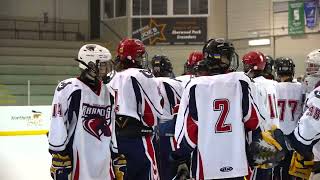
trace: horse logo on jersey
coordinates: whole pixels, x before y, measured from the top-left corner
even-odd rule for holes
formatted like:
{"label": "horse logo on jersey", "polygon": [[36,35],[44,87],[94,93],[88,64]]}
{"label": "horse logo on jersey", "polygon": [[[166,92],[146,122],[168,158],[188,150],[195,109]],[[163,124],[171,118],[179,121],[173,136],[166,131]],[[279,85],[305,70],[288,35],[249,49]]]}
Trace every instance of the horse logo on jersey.
{"label": "horse logo on jersey", "polygon": [[83,104],[83,116],[82,114],[83,119],[82,123],[84,130],[90,134],[91,135],[95,137],[99,140],[101,140],[101,136],[103,135],[107,137],[111,137],[111,131],[109,126],[111,122],[111,106],[103,106],[105,107],[94,106],[87,104]]}

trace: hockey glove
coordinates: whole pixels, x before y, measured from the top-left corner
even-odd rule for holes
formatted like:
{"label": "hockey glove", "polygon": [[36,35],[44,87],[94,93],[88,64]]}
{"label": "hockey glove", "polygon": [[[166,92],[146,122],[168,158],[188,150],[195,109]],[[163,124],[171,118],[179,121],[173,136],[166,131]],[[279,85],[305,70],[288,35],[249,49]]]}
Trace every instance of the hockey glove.
{"label": "hockey glove", "polygon": [[52,164],[50,169],[51,175],[51,177],[55,180],[71,180],[72,178],[72,163],[71,158],[67,155],[62,155],[57,153],[53,153],[55,154],[52,154]]}
{"label": "hockey glove", "polygon": [[127,162],[124,155],[122,154],[119,155],[114,159],[112,164],[114,169],[115,175],[117,180],[124,180],[124,177],[125,175]]}
{"label": "hockey glove", "polygon": [[293,176],[298,177],[305,179],[309,179],[309,177],[311,173],[314,163],[313,161],[309,161],[305,160],[303,156],[296,152],[294,152],[292,157],[291,162],[289,169],[289,174]]}
{"label": "hockey glove", "polygon": [[263,169],[267,169],[271,168],[275,166],[282,160],[283,160],[287,151],[286,145],[282,131],[278,129],[272,129],[272,130],[260,132],[253,140],[249,147],[250,155],[253,157],[251,158],[253,162],[250,162],[251,165],[256,166]]}

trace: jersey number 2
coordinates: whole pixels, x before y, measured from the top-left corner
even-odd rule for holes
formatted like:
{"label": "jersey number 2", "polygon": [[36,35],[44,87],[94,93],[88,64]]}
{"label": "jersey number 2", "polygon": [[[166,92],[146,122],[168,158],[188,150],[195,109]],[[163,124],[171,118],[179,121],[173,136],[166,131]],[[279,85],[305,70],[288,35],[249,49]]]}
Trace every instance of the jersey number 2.
{"label": "jersey number 2", "polygon": [[230,104],[228,99],[215,99],[213,103],[213,110],[216,111],[220,111],[220,114],[218,119],[215,125],[215,133],[225,133],[230,132],[232,131],[232,127],[231,124],[225,124],[225,121],[227,117],[229,112]]}

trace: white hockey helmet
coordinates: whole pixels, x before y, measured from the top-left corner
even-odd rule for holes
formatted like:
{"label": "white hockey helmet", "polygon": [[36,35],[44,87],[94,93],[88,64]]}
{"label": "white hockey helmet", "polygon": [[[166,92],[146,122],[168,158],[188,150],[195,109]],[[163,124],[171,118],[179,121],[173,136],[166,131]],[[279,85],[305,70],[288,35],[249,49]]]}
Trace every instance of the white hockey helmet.
{"label": "white hockey helmet", "polygon": [[306,61],[305,59],[306,67],[306,75],[319,75],[320,77],[320,49],[317,49],[312,51],[307,55]]}
{"label": "white hockey helmet", "polygon": [[306,61],[305,59],[306,66],[306,70],[304,79],[303,84],[307,93],[311,92],[315,87],[318,82],[319,82],[320,78],[320,49],[318,49],[311,51],[307,56]]}
{"label": "white hockey helmet", "polygon": [[99,63],[104,62],[106,62],[111,60],[112,58],[112,56],[109,50],[106,48],[96,44],[86,44],[80,48],[78,55],[78,60],[82,61],[85,64],[79,63],[79,67],[82,69],[86,69],[87,68],[84,64],[88,65],[89,63],[90,62],[97,63],[97,59]]}

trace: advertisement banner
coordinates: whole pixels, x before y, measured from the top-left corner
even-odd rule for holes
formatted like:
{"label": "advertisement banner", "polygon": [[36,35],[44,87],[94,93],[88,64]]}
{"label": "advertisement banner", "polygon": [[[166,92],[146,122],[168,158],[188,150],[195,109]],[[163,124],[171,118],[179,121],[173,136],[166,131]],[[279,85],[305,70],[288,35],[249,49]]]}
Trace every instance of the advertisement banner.
{"label": "advertisement banner", "polygon": [[304,11],[304,2],[302,1],[297,1],[291,2],[292,1],[288,2],[288,34],[291,35],[304,34],[305,30]]}
{"label": "advertisement banner", "polygon": [[24,135],[45,134],[49,130],[51,114],[51,106],[0,106],[1,121],[0,122],[0,136],[17,135]]}
{"label": "advertisement banner", "polygon": [[145,43],[143,44],[149,45],[172,44],[202,44],[207,41],[207,17],[197,17],[195,18],[132,18],[132,37],[139,39]]}
{"label": "advertisement banner", "polygon": [[307,1],[304,3],[304,7],[306,19],[306,25],[308,28],[312,28],[316,26],[317,16],[318,15],[317,10],[317,1],[315,0],[311,0],[313,1]]}

